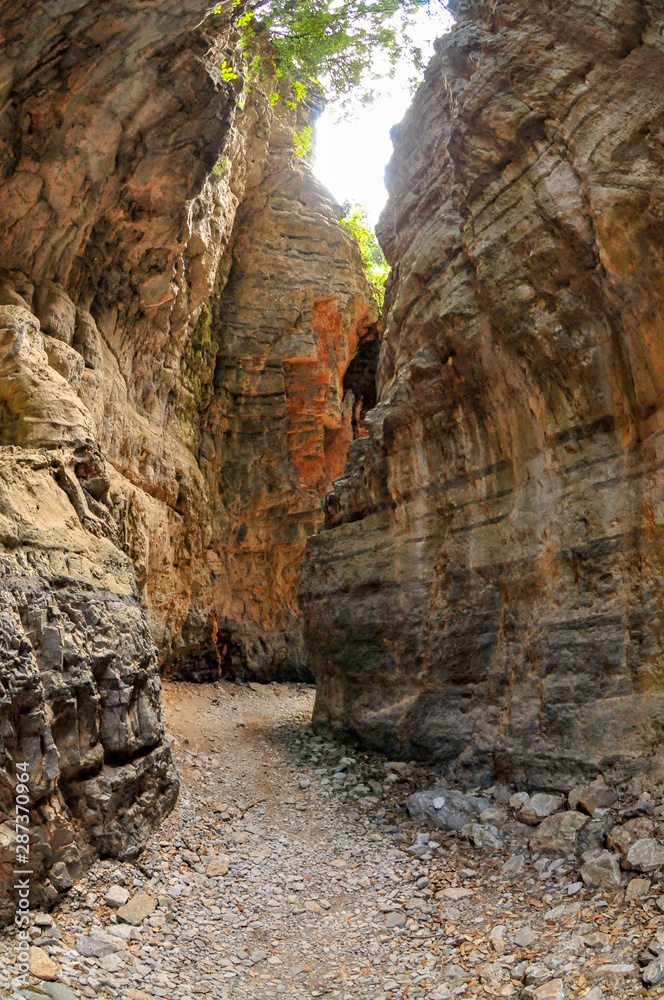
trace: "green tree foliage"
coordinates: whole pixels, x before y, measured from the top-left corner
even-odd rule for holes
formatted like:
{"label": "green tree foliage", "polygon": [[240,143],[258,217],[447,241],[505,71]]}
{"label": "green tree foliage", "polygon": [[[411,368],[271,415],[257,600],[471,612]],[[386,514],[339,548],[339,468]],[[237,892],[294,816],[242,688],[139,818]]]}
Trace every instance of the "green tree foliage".
{"label": "green tree foliage", "polygon": [[358,244],[366,275],[378,304],[382,308],[384,297],[385,284],[389,271],[389,266],[376,237],[375,232],[369,223],[365,209],[360,205],[346,203],[343,207],[343,215],[340,221],[342,226],[355,238]]}
{"label": "green tree foliage", "polygon": [[408,55],[417,70],[422,69],[422,53],[412,40],[409,31],[413,16],[420,10],[445,5],[445,0],[250,0],[242,19],[245,33],[252,32],[251,14],[266,27],[277,52],[278,70],[296,80],[316,82],[322,86],[327,100],[341,104],[351,95],[364,101],[372,99],[371,82],[393,72],[398,61]]}

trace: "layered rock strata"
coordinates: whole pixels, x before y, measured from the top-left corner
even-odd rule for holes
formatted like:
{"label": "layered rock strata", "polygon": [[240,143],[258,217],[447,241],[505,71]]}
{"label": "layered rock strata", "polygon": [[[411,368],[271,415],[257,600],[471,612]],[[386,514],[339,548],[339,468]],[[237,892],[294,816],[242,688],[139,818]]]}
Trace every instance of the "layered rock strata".
{"label": "layered rock strata", "polygon": [[318,689],[315,715],[318,726],[353,735],[391,754],[437,758],[464,782],[487,783],[495,777],[543,788],[564,788],[599,771],[657,766],[664,699],[661,598],[664,576],[662,527],[664,258],[662,248],[664,18],[659,4],[645,0],[551,4],[542,0],[455,3],[458,23],[441,41],[416,99],[397,131],[389,175],[390,199],[378,232],[392,269],[388,319],[379,362],[378,405],[369,415],[370,436],[351,445],[348,465],[326,504],[326,528],[310,542],[301,584]]}
{"label": "layered rock strata", "polygon": [[[352,437],[352,400],[343,400],[342,378],[358,341],[375,317],[358,252],[340,228],[332,205],[294,149],[293,132],[308,126],[316,112],[313,101],[295,102],[287,80],[255,79],[247,90],[235,23],[241,11],[229,0],[207,17],[199,1],[113,4],[94,1],[18,4],[7,0],[0,7],[4,62],[0,91],[0,830],[0,921],[12,917],[14,902],[9,892],[16,845],[12,820],[17,762],[31,765],[32,905],[44,906],[68,887],[95,853],[134,857],[177,795],[177,780],[160,717],[160,662],[189,676],[304,671],[294,580],[306,533],[321,521],[320,497],[342,464],[344,442]],[[254,551],[263,571],[248,578]]]}
{"label": "layered rock strata", "polygon": [[357,350],[374,339],[376,313],[355,247],[339,225],[334,207],[313,177],[308,161],[294,153],[293,128],[317,112],[314,106],[300,108],[295,122],[278,107],[266,130],[268,108],[265,95],[254,94],[254,110],[264,129],[253,132],[247,155],[250,165],[228,252],[221,265],[227,283],[213,295],[210,314],[203,314],[212,348],[197,453],[211,507],[203,557],[180,639],[164,662],[166,673],[179,678],[311,679],[309,660],[304,648],[297,594],[298,571],[308,537],[323,523],[321,500],[334,479],[343,471],[347,450],[354,433],[354,405],[358,394],[343,379]]}

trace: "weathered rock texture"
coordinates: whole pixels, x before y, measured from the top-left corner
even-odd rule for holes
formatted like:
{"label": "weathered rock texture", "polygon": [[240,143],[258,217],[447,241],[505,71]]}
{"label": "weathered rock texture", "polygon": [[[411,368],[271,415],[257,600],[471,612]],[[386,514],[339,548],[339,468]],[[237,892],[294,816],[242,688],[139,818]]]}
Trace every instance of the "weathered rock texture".
{"label": "weathered rock texture", "polygon": [[[311,102],[287,109],[288,82],[269,80],[244,93],[241,64],[233,81],[221,80],[219,64],[236,60],[238,7],[230,0],[208,18],[201,0],[113,3],[90,0],[0,3],[3,60],[0,84],[0,922],[14,911],[7,889],[14,861],[13,808],[16,762],[31,764],[33,904],[44,905],[66,889],[95,852],[134,856],[177,795],[177,780],[161,725],[159,663],[188,676],[302,674],[307,668],[299,632],[295,580],[306,534],[321,521],[320,497],[343,465],[345,447],[352,434],[353,399],[343,400],[342,379],[357,342],[375,318],[358,253],[336,222],[334,208],[293,149],[293,130],[309,123],[316,110]],[[284,92],[274,108],[265,90]]]}
{"label": "weathered rock texture", "polygon": [[661,746],[663,697],[664,467],[664,255],[662,249],[664,210],[664,15],[660,4],[644,0],[550,3],[543,0],[457,2],[458,24],[441,41],[412,107],[398,130],[389,175],[390,199],[379,234],[393,268],[387,325],[379,363],[379,405],[369,416],[371,437],[353,443],[344,476],[328,499],[326,527],[309,546],[302,584],[318,689],[317,725],[352,733],[392,754],[433,755],[466,780],[488,781],[494,776],[560,789],[610,766],[639,766]]}
{"label": "weathered rock texture", "polygon": [[354,244],[350,243],[305,162],[294,154],[292,123],[275,116],[267,136],[254,135],[250,161],[260,164],[249,171],[234,230],[228,281],[202,322],[209,323],[213,346],[197,454],[211,508],[203,558],[180,640],[165,665],[166,672],[183,677],[311,678],[297,598],[298,571],[308,537],[322,522],[321,500],[334,479],[342,473],[353,430],[354,402],[363,392],[346,391],[342,380],[361,338],[371,341],[369,325],[376,317]]}

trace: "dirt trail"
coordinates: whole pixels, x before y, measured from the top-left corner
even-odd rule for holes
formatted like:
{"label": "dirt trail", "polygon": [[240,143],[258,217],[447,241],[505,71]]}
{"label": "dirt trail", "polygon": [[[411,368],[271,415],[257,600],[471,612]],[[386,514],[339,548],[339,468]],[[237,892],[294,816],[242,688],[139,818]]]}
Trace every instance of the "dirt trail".
{"label": "dirt trail", "polygon": [[[478,850],[451,834],[431,833],[409,820],[403,804],[415,787],[433,787],[435,774],[407,763],[387,761],[318,739],[310,728],[313,689],[298,685],[166,684],[164,688],[164,715],[182,782],[179,804],[136,863],[99,861],[36,933],[36,942],[58,967],[58,984],[41,981],[35,990],[8,991],[10,996],[60,1000],[88,997],[163,1000],[307,997],[373,1000],[509,997],[537,1000],[624,998],[644,995],[636,957],[661,923],[659,886],[627,905],[624,894],[581,887],[571,859],[539,862],[520,844],[506,838],[506,848]],[[128,925],[106,901],[109,890],[130,897],[139,911],[134,923]],[[0,986],[11,984],[11,941],[0,945]]]}

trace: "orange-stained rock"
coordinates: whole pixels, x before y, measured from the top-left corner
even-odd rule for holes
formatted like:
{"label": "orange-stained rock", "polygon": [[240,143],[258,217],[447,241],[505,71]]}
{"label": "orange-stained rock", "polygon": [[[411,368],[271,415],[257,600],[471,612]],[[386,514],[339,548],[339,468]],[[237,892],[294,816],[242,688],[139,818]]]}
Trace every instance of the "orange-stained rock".
{"label": "orange-stained rock", "polygon": [[165,669],[181,676],[251,676],[263,679],[310,677],[309,661],[302,643],[302,628],[297,596],[298,571],[308,537],[322,522],[321,502],[327,488],[343,468],[352,430],[352,394],[344,395],[343,378],[362,335],[376,318],[355,249],[337,222],[333,207],[311,174],[308,164],[294,155],[290,130],[280,127],[273,130],[260,184],[247,190],[240,208],[229,280],[217,306],[219,347],[216,357],[213,393],[201,428],[208,447],[201,463],[214,509],[206,552],[211,583],[201,580],[186,627],[200,637],[202,620],[210,623],[207,649],[194,641],[194,651],[176,649]]}

